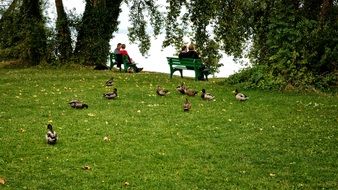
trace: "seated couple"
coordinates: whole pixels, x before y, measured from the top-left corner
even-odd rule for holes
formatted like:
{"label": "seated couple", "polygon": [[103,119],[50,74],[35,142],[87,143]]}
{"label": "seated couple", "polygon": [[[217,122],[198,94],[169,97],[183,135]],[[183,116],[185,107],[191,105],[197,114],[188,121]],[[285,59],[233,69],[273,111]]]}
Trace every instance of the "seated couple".
{"label": "seated couple", "polygon": [[[181,51],[178,56],[179,56],[180,59],[185,58],[200,59],[200,57],[193,44],[190,44],[188,47],[188,52],[187,50],[187,46],[184,45],[181,50]],[[204,75],[210,74],[209,73],[210,69],[208,68],[203,64],[199,69],[201,71],[202,75],[198,77],[198,80],[205,80]],[[189,69],[193,70],[195,68],[191,67],[187,67],[187,69]]]}
{"label": "seated couple", "polygon": [[116,49],[114,51],[115,57],[115,61],[117,65],[121,72],[121,66],[123,63],[123,57],[125,54],[128,58],[129,63],[131,66],[131,67],[135,73],[140,72],[144,69],[143,68],[139,68],[137,67],[135,62],[131,59],[127,51],[125,50],[126,46],[125,44],[118,43]]}

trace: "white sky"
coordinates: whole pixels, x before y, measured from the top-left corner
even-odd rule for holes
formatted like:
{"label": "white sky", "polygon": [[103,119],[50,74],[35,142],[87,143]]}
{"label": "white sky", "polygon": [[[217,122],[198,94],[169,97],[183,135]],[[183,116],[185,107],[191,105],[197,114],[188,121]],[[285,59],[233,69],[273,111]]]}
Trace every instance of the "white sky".
{"label": "white sky", "polygon": [[[175,50],[172,46],[162,50],[162,42],[164,38],[164,35],[157,36],[157,39],[153,38],[151,40],[151,46],[148,57],[143,57],[139,51],[137,44],[131,44],[127,37],[128,25],[129,24],[128,19],[128,7],[124,4],[122,7],[122,11],[120,14],[119,19],[120,23],[118,27],[120,29],[114,34],[114,38],[110,42],[111,48],[113,51],[117,43],[122,43],[126,44],[126,49],[133,60],[138,63],[138,67],[143,67],[145,71],[152,71],[156,72],[169,73],[169,67],[167,63],[166,57],[175,56]],[[236,72],[243,67],[233,61],[231,57],[224,55],[220,62],[225,65],[220,68],[220,72],[215,74],[215,77],[226,77]],[[75,8],[77,13],[83,13],[85,4],[84,0],[63,0],[64,5],[66,10],[71,10]],[[194,76],[194,71],[183,71],[183,76]],[[51,9],[50,14],[55,14],[55,8],[54,1],[50,2],[52,10]],[[177,71],[175,74],[179,74]]]}

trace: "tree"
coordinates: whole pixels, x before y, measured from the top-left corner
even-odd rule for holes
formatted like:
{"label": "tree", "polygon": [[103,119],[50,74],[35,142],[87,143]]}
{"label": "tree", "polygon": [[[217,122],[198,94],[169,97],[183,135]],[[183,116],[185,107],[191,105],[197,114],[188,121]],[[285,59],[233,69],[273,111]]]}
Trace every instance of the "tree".
{"label": "tree", "polygon": [[123,0],[86,0],[85,10],[83,15],[81,24],[79,28],[75,50],[74,54],[77,60],[81,63],[87,65],[105,65],[108,55],[110,51],[110,47],[109,42],[112,37],[113,32],[117,30],[118,21],[117,21],[120,11],[120,5]]}
{"label": "tree", "polygon": [[71,32],[70,31],[68,18],[66,13],[65,12],[62,0],[55,0],[55,4],[57,13],[56,30],[57,30],[56,43],[57,43],[56,47],[57,55],[62,63],[63,62],[69,61],[69,58],[71,58],[73,52],[71,36]]}
{"label": "tree", "polygon": [[[247,86],[252,86],[264,88],[284,88],[288,86],[304,87],[311,86],[322,87],[337,84],[338,37],[338,0],[226,0],[222,1],[216,0],[205,1],[201,0],[168,0],[166,6],[166,12],[153,0],[130,0],[125,2],[130,6],[130,20],[129,37],[132,42],[139,43],[141,53],[145,54],[150,48],[150,38],[163,32],[167,35],[162,46],[175,45],[178,49],[182,44],[184,37],[189,37],[201,53],[203,61],[216,68],[220,58],[219,50],[233,56],[237,59],[246,56],[251,59],[252,67],[232,77],[229,81],[236,82],[246,81]],[[80,64],[91,65],[104,64],[110,49],[109,41],[117,27],[122,0],[86,0],[85,10],[78,30],[78,34],[73,56]],[[14,52],[25,52],[20,57],[37,63],[43,54],[45,37],[40,7],[36,1],[28,0],[14,0],[22,3],[19,10],[15,9],[7,9],[15,15],[22,15],[18,17],[3,15],[0,22],[1,38],[1,54],[9,55]],[[60,59],[67,60],[70,52],[68,25],[67,20],[61,5],[62,0],[56,0],[58,13],[58,40]],[[18,23],[34,23],[30,25],[17,26],[8,24],[12,21]],[[11,34],[3,31],[7,29],[21,31],[9,38]]]}
{"label": "tree", "polygon": [[43,60],[46,53],[46,43],[47,39],[44,20],[42,14],[41,5],[41,1],[31,0],[14,0],[9,7],[5,12],[2,17],[0,23],[1,36],[0,39],[1,49],[0,54],[2,59],[12,59],[14,58],[19,59],[23,62],[30,65],[37,65]]}
{"label": "tree", "polygon": [[22,27],[22,49],[22,53],[20,57],[25,63],[32,65],[37,65],[42,61],[43,57],[46,53],[47,42],[47,38],[45,29],[45,25],[42,14],[41,5],[41,1],[33,0],[22,0],[22,5],[20,8],[20,19]]}
{"label": "tree", "polygon": [[[306,87],[312,86],[323,87],[334,84],[337,80],[336,70],[338,54],[337,24],[337,1],[327,0],[295,0],[266,0],[254,1],[250,0],[218,1],[214,0],[204,1],[184,1],[172,0],[170,4],[167,21],[166,35],[167,33],[166,45],[182,42],[182,31],[187,31],[189,26],[180,20],[182,7],[188,10],[184,16],[192,25],[191,29],[193,38],[200,47],[202,52],[207,51],[206,46],[202,45],[210,40],[214,40],[224,52],[237,58],[248,55],[252,64],[250,71],[231,78],[233,82],[247,81],[248,86],[267,88],[283,88],[287,86]],[[245,54],[248,48],[249,53]]]}
{"label": "tree", "polygon": [[21,40],[21,38],[18,32],[19,30],[20,32],[20,26],[18,16],[19,18],[19,11],[18,7],[19,7],[21,3],[22,2],[18,0],[14,0],[12,3],[7,2],[8,9],[4,9],[4,11],[0,20],[0,60],[9,60],[15,58],[16,60],[19,56],[19,43]]}

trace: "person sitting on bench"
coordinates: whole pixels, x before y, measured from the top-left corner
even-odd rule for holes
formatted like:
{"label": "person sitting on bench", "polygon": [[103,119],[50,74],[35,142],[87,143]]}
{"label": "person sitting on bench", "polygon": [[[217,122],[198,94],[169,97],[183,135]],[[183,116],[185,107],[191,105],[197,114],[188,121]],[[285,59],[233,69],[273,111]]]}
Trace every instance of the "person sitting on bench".
{"label": "person sitting on bench", "polygon": [[184,58],[187,58],[200,59],[199,53],[195,50],[195,46],[192,44],[191,43],[188,47],[188,52],[185,53]]}
{"label": "person sitting on bench", "polygon": [[127,45],[123,44],[121,46],[120,52],[119,50],[121,56],[126,55],[128,56],[129,64],[131,64],[132,69],[133,67],[134,72],[140,72],[144,69],[142,68],[138,68],[135,63],[130,57],[127,51],[125,50],[126,46]]}
{"label": "person sitting on bench", "polygon": [[121,71],[121,66],[123,62],[122,55],[120,53],[121,45],[123,44],[119,43],[118,42],[117,46],[114,51],[115,56],[115,60],[116,64],[120,71]]}
{"label": "person sitting on bench", "polygon": [[187,51],[187,47],[185,44],[183,47],[182,45],[181,51],[178,56],[180,59],[183,58],[185,58]]}
{"label": "person sitting on bench", "polygon": [[[200,57],[198,53],[195,49],[195,46],[191,43],[188,47],[188,51],[182,55],[181,56],[180,58],[187,58],[200,59]],[[204,65],[199,68],[200,72],[201,70],[202,75],[198,77],[198,80],[206,80],[204,79],[204,75],[203,73],[205,72],[206,66],[203,64]],[[186,67],[189,69],[193,69],[195,68],[190,68]]]}

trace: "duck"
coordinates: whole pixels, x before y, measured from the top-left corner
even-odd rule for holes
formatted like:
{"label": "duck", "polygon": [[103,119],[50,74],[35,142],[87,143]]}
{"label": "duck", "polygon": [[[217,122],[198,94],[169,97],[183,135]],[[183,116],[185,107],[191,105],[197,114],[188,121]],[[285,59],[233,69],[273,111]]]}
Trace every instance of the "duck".
{"label": "duck", "polygon": [[117,90],[115,87],[113,90],[113,92],[110,92],[103,94],[104,97],[108,99],[114,99],[118,97]]}
{"label": "duck", "polygon": [[81,102],[77,100],[71,100],[69,103],[72,108],[75,108],[76,104]]}
{"label": "duck", "polygon": [[106,81],[106,86],[112,86],[114,82],[114,78],[112,76],[110,79]]}
{"label": "duck", "polygon": [[240,101],[245,101],[250,98],[244,94],[239,92],[238,89],[234,89],[236,90],[232,92],[235,94],[235,98]]}
{"label": "duck", "polygon": [[193,89],[185,89],[185,94],[188,96],[194,96],[198,94],[198,91]]}
{"label": "duck", "polygon": [[213,100],[215,98],[212,94],[208,93],[207,94],[205,89],[202,89],[201,99],[202,98],[204,100]]}
{"label": "duck", "polygon": [[81,102],[77,100],[73,100],[69,102],[70,106],[73,108],[79,109],[88,108],[88,105]]}
{"label": "duck", "polygon": [[184,112],[188,112],[191,108],[191,104],[187,98],[186,98],[185,102],[183,104],[183,108]]}
{"label": "duck", "polygon": [[180,85],[176,87],[176,91],[180,92],[181,94],[185,94],[186,87],[184,83],[182,81],[181,85]]}
{"label": "duck", "polygon": [[157,95],[161,96],[165,96],[169,94],[170,93],[169,90],[163,89],[162,87],[158,86],[157,87],[156,91]]}
{"label": "duck", "polygon": [[48,124],[47,126],[47,130],[48,130],[45,137],[46,138],[46,142],[49,144],[53,145],[56,144],[56,143],[58,139],[57,134],[54,130],[53,132],[53,128],[51,124]]}

